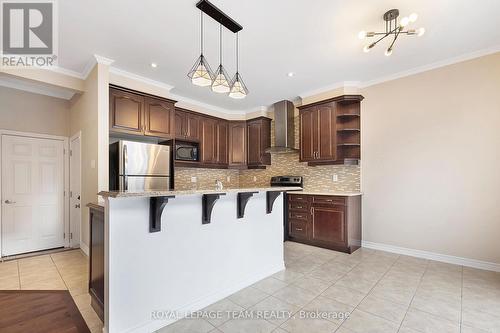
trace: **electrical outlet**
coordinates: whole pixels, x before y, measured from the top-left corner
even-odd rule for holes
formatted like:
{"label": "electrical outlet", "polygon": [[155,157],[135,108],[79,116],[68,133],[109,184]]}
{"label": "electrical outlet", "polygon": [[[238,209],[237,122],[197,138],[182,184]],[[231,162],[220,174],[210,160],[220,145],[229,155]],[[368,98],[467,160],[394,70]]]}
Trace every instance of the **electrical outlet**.
{"label": "electrical outlet", "polygon": [[196,176],[192,176],[191,178],[191,182],[194,183],[198,182],[197,181],[197,177]]}
{"label": "electrical outlet", "polygon": [[254,183],[255,182],[257,182],[257,178],[255,175],[253,178]]}
{"label": "electrical outlet", "polygon": [[226,182],[231,182],[231,177],[229,176],[227,176],[226,180],[228,181]]}
{"label": "electrical outlet", "polygon": [[338,175],[337,174],[333,174],[332,176],[332,180],[333,182],[337,182],[338,180]]}
{"label": "electrical outlet", "polygon": [[93,169],[97,168],[96,167],[96,160],[91,160],[90,163],[90,167]]}

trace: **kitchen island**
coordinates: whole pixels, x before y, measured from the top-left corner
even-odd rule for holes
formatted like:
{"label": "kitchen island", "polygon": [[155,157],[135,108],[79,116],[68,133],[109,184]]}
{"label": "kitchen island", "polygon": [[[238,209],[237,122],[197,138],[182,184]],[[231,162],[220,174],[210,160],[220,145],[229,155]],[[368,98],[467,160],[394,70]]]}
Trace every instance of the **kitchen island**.
{"label": "kitchen island", "polygon": [[178,320],[187,312],[199,310],[283,269],[283,223],[284,217],[283,192],[302,189],[291,187],[271,187],[221,190],[192,191],[104,192],[98,193],[105,199],[104,248],[104,295],[104,325],[107,332],[151,332]]}

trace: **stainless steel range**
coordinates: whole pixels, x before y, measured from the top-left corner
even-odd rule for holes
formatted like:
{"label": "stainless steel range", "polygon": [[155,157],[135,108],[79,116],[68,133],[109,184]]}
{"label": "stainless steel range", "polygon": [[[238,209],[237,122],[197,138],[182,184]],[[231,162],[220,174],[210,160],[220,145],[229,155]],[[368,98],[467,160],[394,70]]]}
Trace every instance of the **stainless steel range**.
{"label": "stainless steel range", "polygon": [[271,178],[270,186],[273,187],[302,187],[303,189],[303,177],[301,176],[275,176]]}

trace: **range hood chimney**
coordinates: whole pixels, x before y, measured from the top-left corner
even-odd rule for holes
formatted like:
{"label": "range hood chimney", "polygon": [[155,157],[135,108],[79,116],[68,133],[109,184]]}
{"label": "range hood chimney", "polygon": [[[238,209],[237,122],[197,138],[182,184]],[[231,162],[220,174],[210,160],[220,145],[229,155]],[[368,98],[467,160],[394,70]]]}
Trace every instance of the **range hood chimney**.
{"label": "range hood chimney", "polygon": [[265,150],[268,153],[288,153],[298,151],[295,147],[295,140],[294,107],[293,103],[287,100],[283,100],[274,104],[275,138],[275,145]]}

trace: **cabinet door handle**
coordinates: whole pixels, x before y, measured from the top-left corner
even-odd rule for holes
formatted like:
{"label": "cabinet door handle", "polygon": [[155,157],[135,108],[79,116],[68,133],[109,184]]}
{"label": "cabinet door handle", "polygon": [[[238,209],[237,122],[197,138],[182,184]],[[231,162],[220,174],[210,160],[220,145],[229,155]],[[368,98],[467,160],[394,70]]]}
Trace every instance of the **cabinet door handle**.
{"label": "cabinet door handle", "polygon": [[304,207],[300,206],[295,207],[298,209],[302,209]]}
{"label": "cabinet door handle", "polygon": [[301,215],[296,215],[296,218],[303,218],[303,216]]}
{"label": "cabinet door handle", "polygon": [[303,231],[303,229],[301,228],[296,228],[296,231]]}
{"label": "cabinet door handle", "polygon": [[313,215],[313,207],[311,207],[310,210],[311,215]]}

